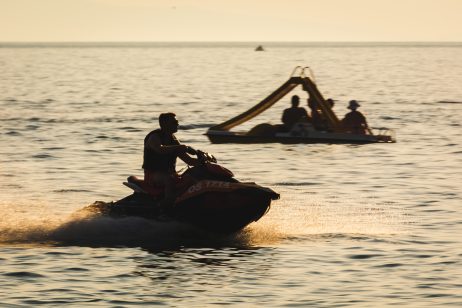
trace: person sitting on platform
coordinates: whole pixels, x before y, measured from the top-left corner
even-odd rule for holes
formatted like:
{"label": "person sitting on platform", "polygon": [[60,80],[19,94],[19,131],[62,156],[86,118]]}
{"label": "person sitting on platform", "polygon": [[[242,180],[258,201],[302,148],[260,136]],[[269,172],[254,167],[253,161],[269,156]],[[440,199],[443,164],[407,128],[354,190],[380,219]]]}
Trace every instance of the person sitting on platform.
{"label": "person sitting on platform", "polygon": [[284,110],[282,117],[283,129],[285,131],[290,131],[294,125],[295,124],[301,122],[311,122],[311,120],[305,108],[301,107],[299,107],[299,100],[300,102],[299,96],[295,95],[293,95],[291,101],[291,107]]}
{"label": "person sitting on platform", "polygon": [[183,160],[186,164],[194,166],[200,164],[199,160],[188,155],[188,154],[195,155],[196,151],[191,147],[181,144],[174,134],[178,129],[179,123],[174,113],[161,113],[159,119],[160,129],[154,130],[147,134],[144,140],[144,154],[143,158],[144,180],[147,185],[152,186],[165,186],[164,198],[160,203],[160,207],[164,209],[174,204],[175,198],[175,185],[178,181],[179,177],[176,171],[176,161],[177,157]]}
{"label": "person sitting on platform", "polygon": [[333,109],[335,102],[332,98],[328,98],[327,100],[326,98],[326,102],[327,102],[329,107],[331,108],[329,109]]}
{"label": "person sitting on platform", "polygon": [[310,97],[307,101],[308,102],[308,106],[311,110],[311,116],[313,125],[316,130],[325,131],[328,129],[327,121],[323,115],[321,110],[319,108],[317,102]]}
{"label": "person sitting on platform", "polygon": [[361,112],[357,111],[357,108],[360,107],[359,103],[355,100],[351,100],[349,103],[348,109],[351,109],[351,112],[347,113],[341,122],[344,130],[347,132],[357,134],[366,134],[370,131],[365,117]]}

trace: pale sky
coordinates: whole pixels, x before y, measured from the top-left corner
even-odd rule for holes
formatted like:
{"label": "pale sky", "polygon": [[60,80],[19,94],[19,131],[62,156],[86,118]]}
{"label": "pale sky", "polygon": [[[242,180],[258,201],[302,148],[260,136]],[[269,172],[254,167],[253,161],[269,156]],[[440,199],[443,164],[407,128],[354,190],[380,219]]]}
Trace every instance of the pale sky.
{"label": "pale sky", "polygon": [[462,0],[202,0],[0,0],[0,41],[6,42],[41,41],[59,42],[64,41],[205,41],[389,41],[462,41]]}

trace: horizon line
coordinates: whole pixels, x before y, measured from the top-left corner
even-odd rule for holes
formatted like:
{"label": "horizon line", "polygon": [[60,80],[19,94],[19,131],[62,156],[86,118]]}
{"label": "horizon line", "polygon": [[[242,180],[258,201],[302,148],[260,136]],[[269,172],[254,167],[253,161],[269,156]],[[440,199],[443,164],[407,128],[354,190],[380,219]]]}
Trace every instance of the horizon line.
{"label": "horizon line", "polygon": [[402,40],[391,41],[387,40],[332,40],[320,41],[316,40],[310,41],[294,40],[288,41],[279,40],[281,41],[275,40],[260,41],[258,40],[245,40],[241,41],[233,40],[177,40],[167,41],[163,40],[155,41],[140,41],[132,40],[134,41],[122,40],[118,41],[108,40],[95,40],[57,41],[1,41],[0,39],[0,44],[7,44],[5,43],[17,44],[26,43],[24,44],[33,43],[51,43],[55,44],[66,43],[462,43],[462,41],[453,41],[445,40],[441,41],[427,40],[422,41]]}

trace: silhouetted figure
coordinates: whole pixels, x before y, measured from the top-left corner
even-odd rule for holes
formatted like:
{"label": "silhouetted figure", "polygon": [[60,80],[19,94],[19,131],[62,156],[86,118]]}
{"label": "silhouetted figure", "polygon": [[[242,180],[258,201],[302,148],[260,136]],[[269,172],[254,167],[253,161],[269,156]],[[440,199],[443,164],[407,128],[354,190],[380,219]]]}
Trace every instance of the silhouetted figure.
{"label": "silhouetted figure", "polygon": [[321,110],[320,110],[318,105],[316,101],[310,97],[307,102],[308,102],[308,107],[309,107],[311,111],[311,115],[312,123],[315,129],[318,130],[324,131],[328,129],[327,121],[323,115]]}
{"label": "silhouetted figure", "polygon": [[326,98],[326,101],[328,105],[331,109],[333,109],[335,102],[332,98],[328,98],[327,100]]}
{"label": "silhouetted figure", "polygon": [[369,129],[365,116],[360,112],[356,109],[361,106],[359,104],[356,100],[351,100],[349,103],[348,109],[351,109],[351,112],[347,113],[341,122],[342,122],[343,129],[347,132],[357,134],[366,134]]}
{"label": "silhouetted figure", "polygon": [[178,129],[179,124],[174,113],[161,113],[159,119],[160,129],[153,130],[144,138],[144,155],[143,159],[144,179],[149,186],[165,186],[165,198],[161,201],[160,206],[165,208],[173,204],[175,200],[175,185],[178,181],[179,177],[176,171],[176,162],[177,156],[189,165],[196,165],[200,162],[187,154],[195,155],[196,151],[191,147],[181,144],[174,134]]}
{"label": "silhouetted figure", "polygon": [[304,107],[299,107],[299,98],[297,95],[293,95],[291,101],[291,107],[284,110],[282,117],[282,121],[283,125],[285,131],[290,131],[291,129],[294,125],[295,124],[299,122],[310,122],[311,120],[307,112]]}

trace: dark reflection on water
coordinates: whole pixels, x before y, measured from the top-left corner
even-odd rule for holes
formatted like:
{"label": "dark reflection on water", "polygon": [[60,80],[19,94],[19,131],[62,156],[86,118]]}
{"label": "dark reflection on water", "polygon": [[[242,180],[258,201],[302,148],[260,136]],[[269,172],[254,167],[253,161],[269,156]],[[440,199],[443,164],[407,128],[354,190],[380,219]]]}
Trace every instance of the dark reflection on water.
{"label": "dark reflection on water", "polygon": [[252,284],[271,275],[273,268],[273,254],[271,249],[264,248],[241,249],[237,248],[221,247],[219,248],[184,248],[174,251],[154,252],[147,250],[150,254],[143,258],[135,259],[137,265],[133,273],[142,277],[151,280],[158,293],[171,295],[186,299],[196,293],[209,292],[215,288],[223,288],[235,284]]}

